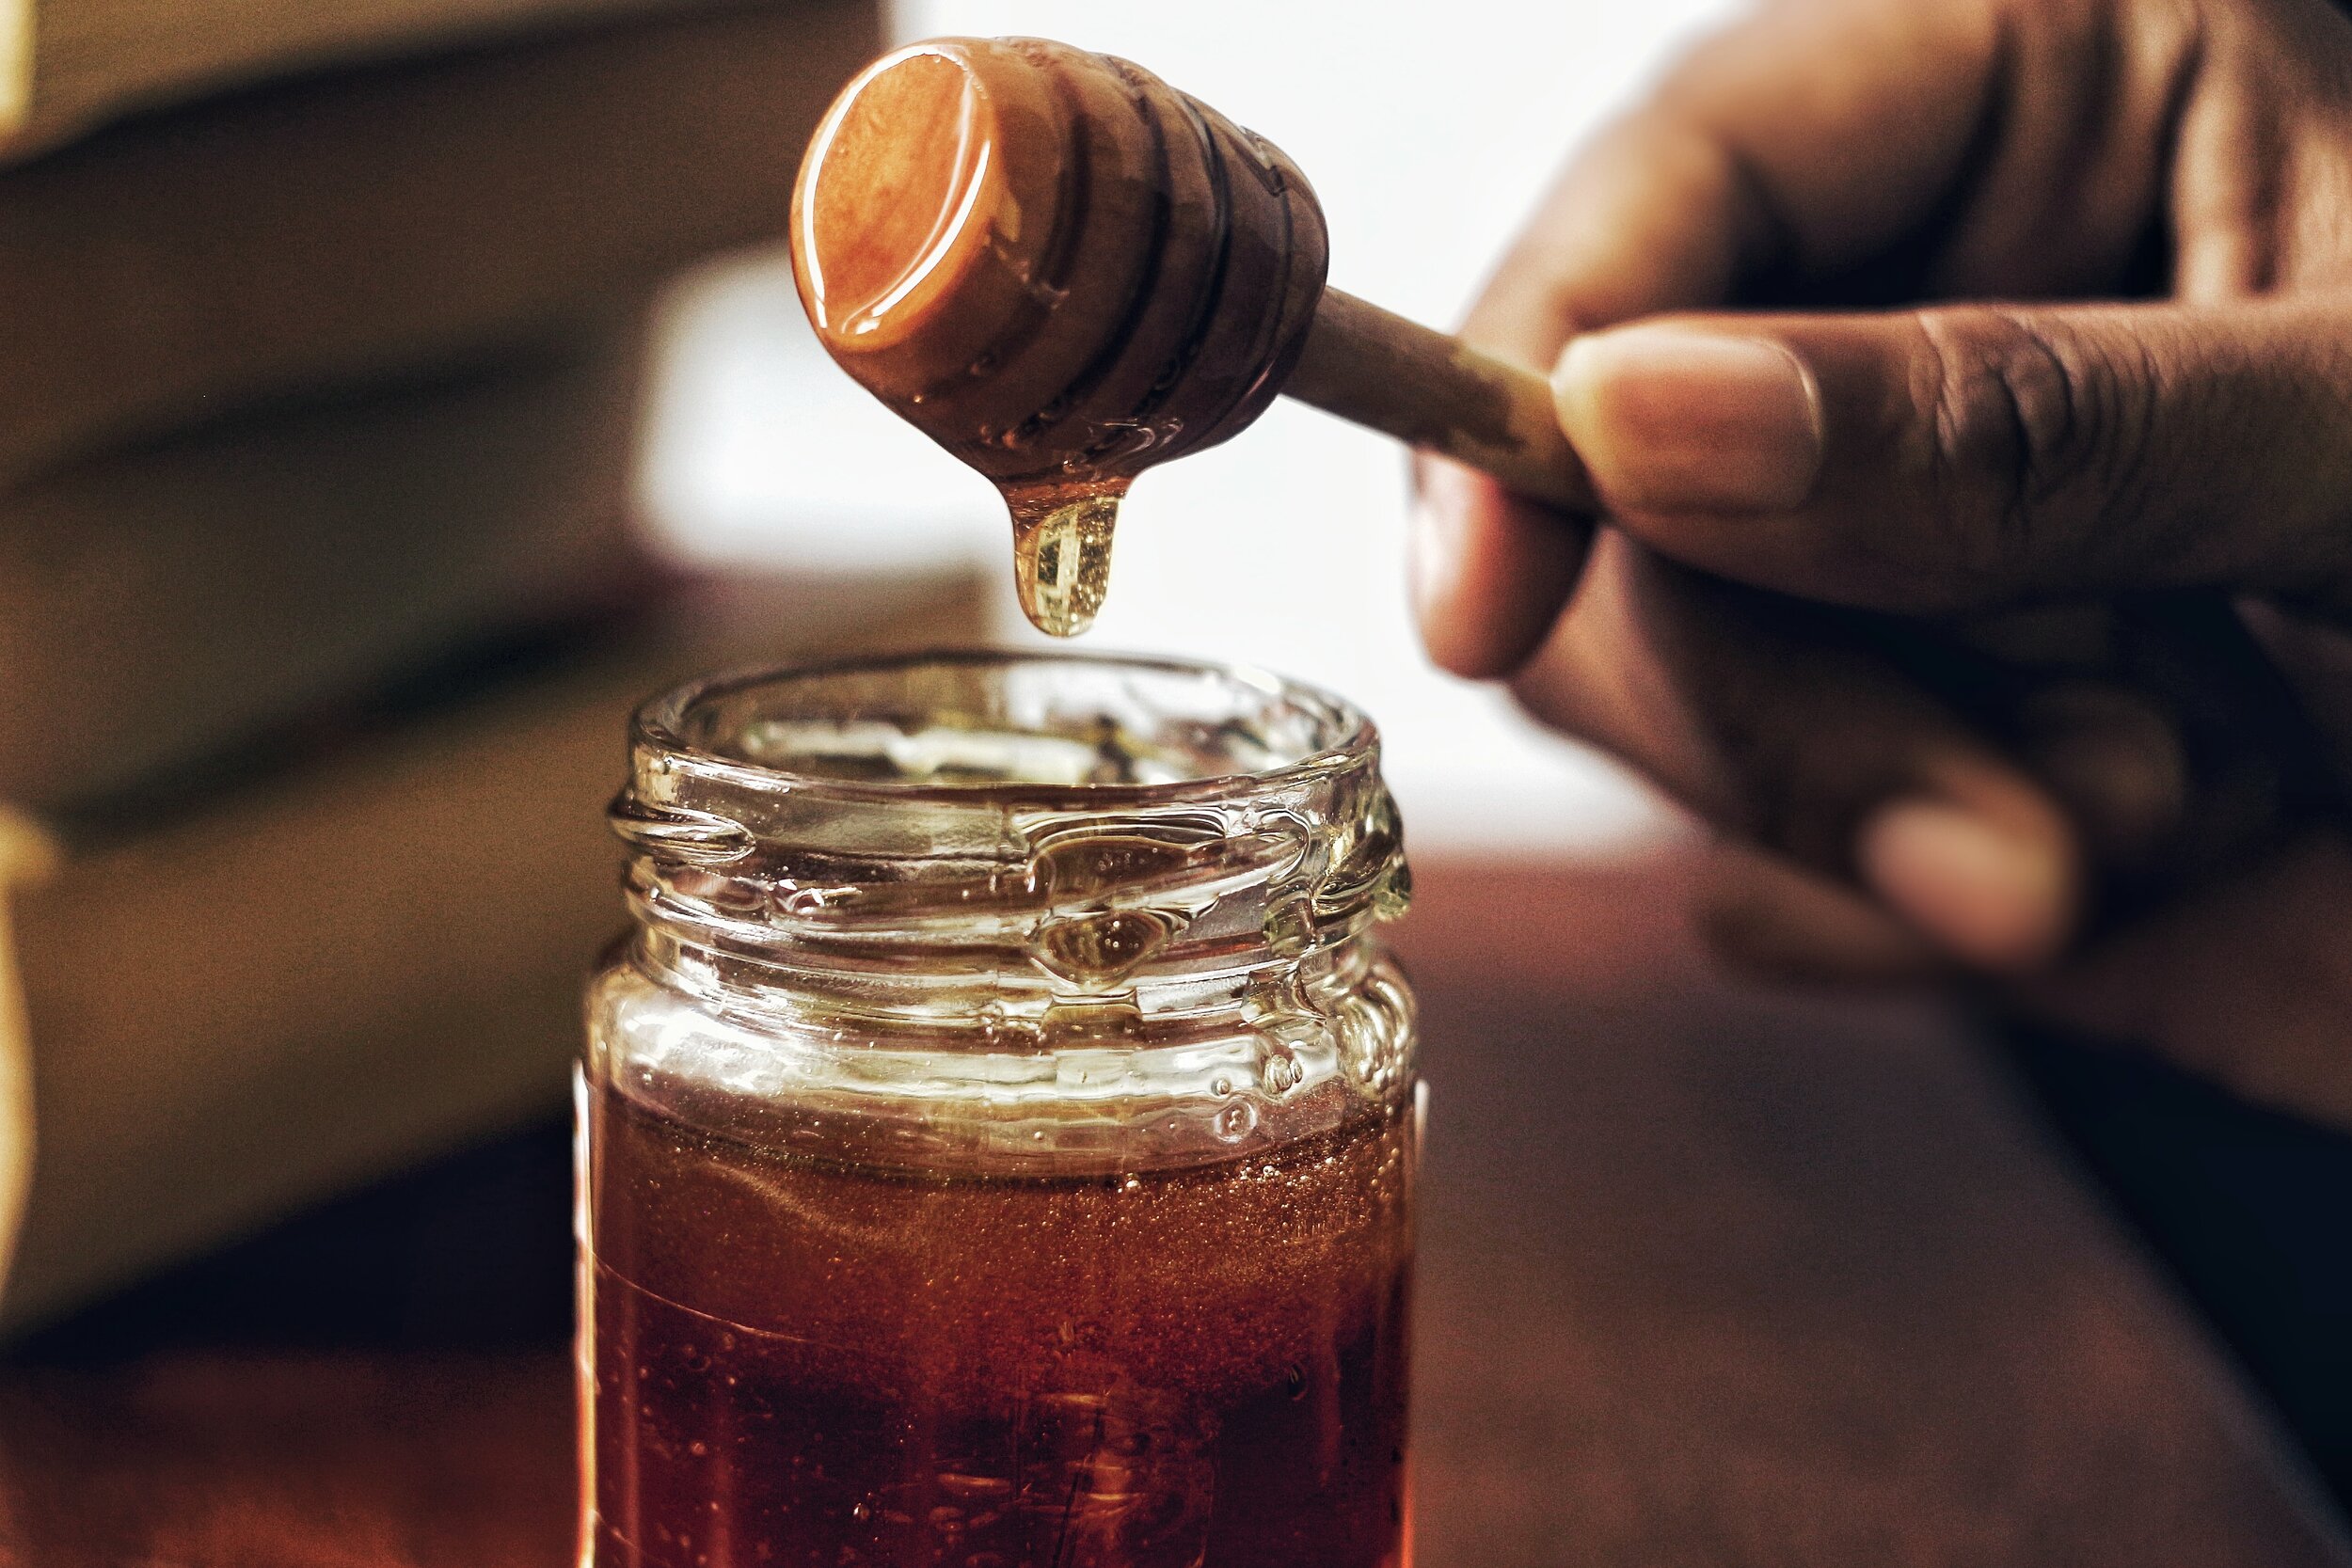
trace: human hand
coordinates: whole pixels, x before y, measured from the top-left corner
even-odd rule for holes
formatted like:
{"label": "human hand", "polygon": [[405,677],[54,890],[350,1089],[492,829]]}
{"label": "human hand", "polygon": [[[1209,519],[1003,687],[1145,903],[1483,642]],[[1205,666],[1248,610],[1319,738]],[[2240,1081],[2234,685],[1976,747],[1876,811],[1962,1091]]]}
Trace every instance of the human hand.
{"label": "human hand", "polygon": [[2352,746],[2352,25],[2319,0],[1816,0],[1772,6],[1699,49],[1646,102],[1574,161],[1475,309],[1466,334],[1501,355],[1553,365],[1562,422],[1591,468],[1607,517],[1597,535],[1444,464],[1423,463],[1415,600],[1432,655],[1461,674],[1507,675],[1536,715],[1627,757],[1746,848],[1724,855],[1709,919],[1722,946],[1781,972],[1851,978],[1963,968],[2080,1025],[2145,1037],[2258,1095],[2352,1117],[2352,1064],[2337,1047],[2351,985],[2352,858],[2333,822],[2340,753]]}

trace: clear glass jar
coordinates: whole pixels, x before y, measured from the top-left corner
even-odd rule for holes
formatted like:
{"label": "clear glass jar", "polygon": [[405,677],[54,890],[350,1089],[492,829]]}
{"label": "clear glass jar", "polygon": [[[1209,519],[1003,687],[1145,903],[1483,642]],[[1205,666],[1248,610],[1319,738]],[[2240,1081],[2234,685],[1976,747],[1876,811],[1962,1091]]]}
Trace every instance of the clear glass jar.
{"label": "clear glass jar", "polygon": [[654,701],[634,721],[630,784],[614,805],[636,925],[591,984],[581,1125],[583,1562],[659,1568],[935,1563],[977,1568],[1369,1568],[1407,1560],[1406,1339],[1418,1113],[1410,991],[1370,934],[1407,895],[1400,834],[1372,726],[1346,703],[1246,670],[1064,656],[945,655],[711,679]]}

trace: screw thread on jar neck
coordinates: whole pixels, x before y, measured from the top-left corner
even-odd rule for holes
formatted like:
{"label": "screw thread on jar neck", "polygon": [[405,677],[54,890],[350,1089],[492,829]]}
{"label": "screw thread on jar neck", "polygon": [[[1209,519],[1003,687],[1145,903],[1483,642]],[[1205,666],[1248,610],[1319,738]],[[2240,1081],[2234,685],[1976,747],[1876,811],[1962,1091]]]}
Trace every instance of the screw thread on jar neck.
{"label": "screw thread on jar neck", "polygon": [[1410,1082],[1412,999],[1371,928],[1400,911],[1406,888],[1397,816],[1380,779],[1375,732],[1346,704],[1250,671],[1166,661],[976,654],[918,657],[710,680],[658,699],[637,716],[631,779],[612,822],[628,845],[635,941],[591,994],[592,1038],[628,1068],[632,1097],[715,1129],[742,1107],[792,1106],[783,1124],[762,1113],[758,1138],[787,1137],[864,1159],[976,1170],[1135,1170],[1229,1159],[1375,1115],[1400,1114]]}
{"label": "screw thread on jar neck", "polygon": [[1361,938],[1375,922],[1399,911],[1407,887],[1396,813],[1379,776],[1376,734],[1347,704],[1254,672],[1206,665],[1066,656],[951,655],[883,660],[701,682],[649,704],[632,729],[632,781],[612,809],[612,824],[630,848],[628,887],[646,958],[712,990],[788,991],[806,1005],[915,1028],[1025,1028],[1052,1036],[1276,1006],[1361,972]]}

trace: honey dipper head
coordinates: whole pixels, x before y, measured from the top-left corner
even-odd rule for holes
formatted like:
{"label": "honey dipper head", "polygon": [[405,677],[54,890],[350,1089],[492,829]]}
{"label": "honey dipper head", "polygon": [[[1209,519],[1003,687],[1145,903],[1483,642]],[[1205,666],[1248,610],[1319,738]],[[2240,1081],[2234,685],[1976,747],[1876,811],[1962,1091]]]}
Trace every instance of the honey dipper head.
{"label": "honey dipper head", "polygon": [[813,139],[794,200],[791,252],[803,301],[826,348],[860,382],[972,466],[1007,486],[1085,485],[1124,480],[1146,466],[1232,435],[1262,411],[1295,361],[1323,287],[1327,243],[1320,211],[1304,178],[1279,150],[1130,63],[1040,40],[941,40],[903,48],[866,69],[838,97]]}
{"label": "honey dipper head", "polygon": [[867,351],[892,346],[920,327],[944,299],[952,304],[995,229],[1017,226],[1018,200],[1007,185],[1002,132],[994,103],[961,52],[917,46],[867,69],[840,97],[811,147],[794,213],[795,257],[803,297],[813,322],[829,344]]}

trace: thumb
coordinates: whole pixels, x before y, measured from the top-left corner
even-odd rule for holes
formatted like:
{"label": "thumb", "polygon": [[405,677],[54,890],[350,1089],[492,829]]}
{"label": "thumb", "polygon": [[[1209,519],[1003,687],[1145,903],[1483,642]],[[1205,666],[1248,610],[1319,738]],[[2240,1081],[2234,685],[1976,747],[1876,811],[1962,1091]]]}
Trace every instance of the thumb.
{"label": "thumb", "polygon": [[2196,308],[2172,304],[2039,308],[1978,305],[1859,314],[1664,317],[1575,339],[1553,376],[1559,414],[1613,517],[1652,547],[1701,569],[1800,596],[1894,610],[1947,611],[2109,592],[2197,585],[2300,594],[2344,604],[2352,534],[2352,305],[2304,299]]}

